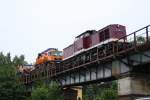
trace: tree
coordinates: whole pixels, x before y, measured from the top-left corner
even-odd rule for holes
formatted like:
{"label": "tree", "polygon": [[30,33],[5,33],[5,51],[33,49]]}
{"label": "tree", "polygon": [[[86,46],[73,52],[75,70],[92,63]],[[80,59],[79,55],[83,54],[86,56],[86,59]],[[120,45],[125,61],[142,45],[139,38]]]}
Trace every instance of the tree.
{"label": "tree", "polygon": [[5,61],[5,57],[3,53],[4,52],[0,52],[0,65],[2,65],[6,63]]}
{"label": "tree", "polygon": [[83,100],[117,100],[117,83],[118,82],[114,81],[110,83],[99,84],[95,84],[89,85],[85,87],[84,86],[83,95]]}
{"label": "tree", "polygon": [[25,95],[25,89],[23,85],[19,84],[19,81],[18,83],[17,78],[15,74],[15,67],[12,65],[4,65],[0,66],[0,98],[1,98],[0,100],[24,100],[25,98],[24,93]]}
{"label": "tree", "polygon": [[50,85],[48,87],[48,97],[49,99],[47,100],[65,100],[63,98],[63,94],[62,90],[59,86],[57,82],[53,81],[52,81]]}
{"label": "tree", "polygon": [[64,100],[63,97],[62,93],[63,95],[62,91],[56,82],[52,82],[48,85],[44,84],[35,88],[32,92],[31,95],[31,100]]}
{"label": "tree", "polygon": [[145,42],[145,38],[143,36],[139,36],[138,38],[137,36],[137,43],[141,43],[140,44]]}
{"label": "tree", "polygon": [[107,90],[104,90],[100,96],[100,97],[97,98],[97,100],[117,100],[117,92],[115,90],[109,89],[105,89]]}
{"label": "tree", "polygon": [[28,64],[27,63],[25,60],[25,59],[24,55],[20,55],[19,57],[17,56],[16,55],[13,59],[13,63],[15,66],[20,65]]}
{"label": "tree", "polygon": [[16,66],[14,64],[13,62],[12,64],[11,57],[10,53],[7,53],[6,57],[1,51],[0,56],[0,100],[24,100],[25,98],[25,87],[18,82],[16,74]]}
{"label": "tree", "polygon": [[10,64],[11,62],[11,54],[9,53],[8,52],[6,56],[7,64]]}
{"label": "tree", "polygon": [[32,91],[31,98],[33,100],[48,100],[48,90],[44,84],[43,86],[39,87],[38,87]]}

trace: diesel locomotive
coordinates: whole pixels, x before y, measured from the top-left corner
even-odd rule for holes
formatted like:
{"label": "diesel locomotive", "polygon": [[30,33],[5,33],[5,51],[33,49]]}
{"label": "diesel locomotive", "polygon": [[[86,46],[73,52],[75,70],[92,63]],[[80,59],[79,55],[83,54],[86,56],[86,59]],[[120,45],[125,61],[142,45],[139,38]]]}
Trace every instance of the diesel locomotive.
{"label": "diesel locomotive", "polygon": [[95,30],[88,30],[84,32],[76,37],[74,43],[73,43],[67,47],[63,49],[63,54],[64,60],[66,60],[83,52],[89,51],[89,50],[94,48],[97,47],[102,47],[102,49],[104,49],[105,47],[105,51],[103,50],[102,51],[107,53],[107,51],[109,52],[110,47],[111,49],[111,44],[116,41],[118,40],[120,41],[120,45],[121,43],[121,41],[125,41],[126,40],[119,40],[120,38],[126,36],[126,30],[125,26],[117,24],[113,24],[109,25],[97,31]]}
{"label": "diesel locomotive", "polygon": [[38,54],[38,56],[36,60],[36,65],[38,65],[50,62],[54,62],[55,61],[60,62],[63,58],[62,51],[57,50],[59,49],[54,48],[50,48]]}

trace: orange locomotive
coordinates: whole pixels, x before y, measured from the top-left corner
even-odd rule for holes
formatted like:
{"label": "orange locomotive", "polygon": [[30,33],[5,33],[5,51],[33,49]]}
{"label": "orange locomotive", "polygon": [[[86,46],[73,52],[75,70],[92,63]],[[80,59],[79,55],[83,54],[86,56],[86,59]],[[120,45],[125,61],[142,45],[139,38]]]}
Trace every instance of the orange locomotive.
{"label": "orange locomotive", "polygon": [[57,50],[59,49],[54,48],[50,48],[46,50],[39,54],[36,60],[36,65],[43,64],[54,61],[58,61],[58,62],[62,60],[63,59],[62,52],[62,51]]}

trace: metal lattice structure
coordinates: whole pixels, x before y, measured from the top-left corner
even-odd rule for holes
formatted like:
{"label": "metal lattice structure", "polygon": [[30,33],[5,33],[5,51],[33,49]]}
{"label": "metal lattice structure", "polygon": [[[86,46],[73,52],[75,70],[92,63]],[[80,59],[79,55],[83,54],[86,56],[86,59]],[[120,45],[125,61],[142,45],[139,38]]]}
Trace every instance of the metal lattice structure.
{"label": "metal lattice structure", "polygon": [[92,83],[93,82],[106,81],[115,79],[121,75],[123,75],[132,71],[141,71],[139,67],[137,66],[145,66],[150,63],[150,25],[147,26],[136,31],[119,39],[119,40],[106,44],[101,46],[95,47],[87,51],[77,55],[73,57],[58,63],[57,62],[53,62],[48,64],[38,65],[30,74],[22,76],[22,82],[26,84],[30,84],[35,81],[38,80],[44,79],[53,80],[53,79],[59,81],[61,85],[66,86],[84,84]]}

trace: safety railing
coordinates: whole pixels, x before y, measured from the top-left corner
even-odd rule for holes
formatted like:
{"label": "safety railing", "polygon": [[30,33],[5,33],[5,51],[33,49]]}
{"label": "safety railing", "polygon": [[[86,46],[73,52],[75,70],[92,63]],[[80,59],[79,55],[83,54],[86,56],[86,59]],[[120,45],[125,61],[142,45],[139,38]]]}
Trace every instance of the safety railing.
{"label": "safety railing", "polygon": [[[148,42],[150,42],[150,25],[147,26],[136,31],[132,33],[121,38],[116,41],[117,43],[113,45],[113,53],[115,54],[122,51],[125,51],[131,48],[135,48]],[[119,50],[119,44],[121,41],[124,49],[123,50]]]}

